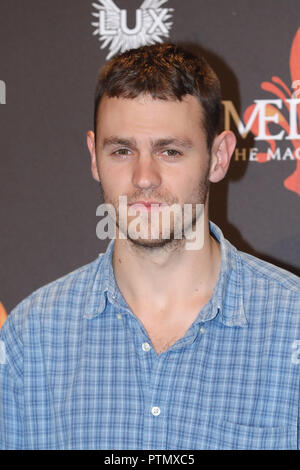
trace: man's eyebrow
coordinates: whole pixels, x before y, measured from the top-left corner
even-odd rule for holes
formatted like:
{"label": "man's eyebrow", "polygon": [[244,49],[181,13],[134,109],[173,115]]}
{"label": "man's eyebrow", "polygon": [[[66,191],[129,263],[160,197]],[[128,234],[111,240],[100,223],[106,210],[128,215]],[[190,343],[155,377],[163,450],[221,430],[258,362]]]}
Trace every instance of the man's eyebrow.
{"label": "man's eyebrow", "polygon": [[193,146],[193,142],[188,138],[175,138],[169,137],[171,138],[166,137],[168,138],[162,138],[152,142],[152,147],[155,149],[168,146],[170,145],[174,145],[187,149],[191,149]]}
{"label": "man's eyebrow", "polygon": [[[175,145],[187,149],[191,149],[193,146],[193,142],[188,138],[182,138],[164,137],[166,138],[161,138],[154,141],[151,141],[151,145],[153,149],[157,149],[171,145]],[[103,143],[103,149],[107,146],[114,145],[120,145],[133,148],[137,148],[137,144],[135,139],[131,138],[123,138],[116,136],[112,136],[107,138],[104,138]]]}
{"label": "man's eyebrow", "polygon": [[120,145],[128,147],[136,148],[137,147],[135,139],[129,139],[123,138],[116,136],[110,136],[112,137],[104,138],[102,147],[104,148],[111,145]]}

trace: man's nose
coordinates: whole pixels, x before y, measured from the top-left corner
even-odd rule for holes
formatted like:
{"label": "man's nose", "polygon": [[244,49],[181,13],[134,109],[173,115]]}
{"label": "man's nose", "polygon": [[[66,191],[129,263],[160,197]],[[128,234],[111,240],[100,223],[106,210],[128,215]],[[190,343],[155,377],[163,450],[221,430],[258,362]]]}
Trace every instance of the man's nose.
{"label": "man's nose", "polygon": [[133,173],[132,182],[134,187],[142,189],[149,189],[158,187],[161,183],[161,177],[159,172],[158,163],[149,155],[142,156],[136,161]]}

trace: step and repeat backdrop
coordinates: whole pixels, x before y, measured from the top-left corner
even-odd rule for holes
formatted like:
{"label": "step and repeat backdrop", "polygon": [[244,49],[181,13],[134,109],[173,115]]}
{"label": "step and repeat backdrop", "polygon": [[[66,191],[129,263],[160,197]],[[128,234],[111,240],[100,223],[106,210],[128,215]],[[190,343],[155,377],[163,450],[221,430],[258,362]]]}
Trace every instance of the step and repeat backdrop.
{"label": "step and repeat backdrop", "polygon": [[227,178],[211,188],[210,218],[221,227],[226,237],[239,248],[293,272],[300,274],[300,54],[300,4],[298,0],[93,0],[0,0],[0,171],[0,287],[1,317],[35,289],[91,261],[106,249],[108,241],[99,240],[96,235],[96,208],[103,200],[98,184],[91,178],[89,154],[86,145],[86,131],[93,128],[93,100],[97,74],[101,66],[116,53],[136,46],[163,41],[173,41],[202,49],[203,53],[218,74],[222,83],[224,126],[237,134],[238,142]]}

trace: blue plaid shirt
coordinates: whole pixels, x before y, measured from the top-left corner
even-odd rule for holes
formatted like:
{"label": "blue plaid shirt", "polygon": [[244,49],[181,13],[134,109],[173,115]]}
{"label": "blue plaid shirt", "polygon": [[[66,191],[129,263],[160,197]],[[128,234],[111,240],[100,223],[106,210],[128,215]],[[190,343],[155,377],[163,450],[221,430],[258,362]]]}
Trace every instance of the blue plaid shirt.
{"label": "blue plaid shirt", "polygon": [[13,310],[0,333],[0,449],[7,449],[209,449],[296,449],[300,447],[299,427],[300,311],[300,279],[288,272],[239,251],[226,240],[218,227],[210,221],[210,231],[220,243],[222,257],[220,274],[212,296],[184,336],[163,353],[157,356],[143,326],[131,311],[116,284],[111,260],[115,240],[110,242],[106,252],[91,263],[37,290]]}

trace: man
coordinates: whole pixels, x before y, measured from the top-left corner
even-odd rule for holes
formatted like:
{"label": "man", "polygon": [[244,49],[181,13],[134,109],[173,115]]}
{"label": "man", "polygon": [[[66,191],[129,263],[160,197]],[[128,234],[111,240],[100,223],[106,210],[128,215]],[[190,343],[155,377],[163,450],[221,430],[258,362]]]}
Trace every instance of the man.
{"label": "man", "polygon": [[[106,252],[93,262],[36,291],[13,310],[1,331],[3,351],[0,369],[0,448],[51,449],[295,449],[300,446],[298,426],[299,400],[299,339],[300,284],[297,276],[237,250],[224,237],[220,229],[208,217],[209,184],[219,182],[226,174],[235,145],[234,133],[220,130],[221,102],[219,80],[205,61],[173,44],[160,44],[127,51],[106,64],[99,77],[95,101],[95,127],[87,135],[93,177],[101,183],[105,203],[115,210],[116,236],[110,243]],[[178,212],[170,213],[170,235],[164,238],[162,213],[175,203],[184,211],[185,203],[193,208],[187,236]],[[202,217],[203,245],[195,249],[186,249],[188,237]],[[138,238],[127,227],[143,211]],[[120,196],[127,197],[125,212],[119,207]],[[156,226],[156,237],[152,237],[146,222]],[[197,217],[196,206],[202,204],[205,210]]]}

